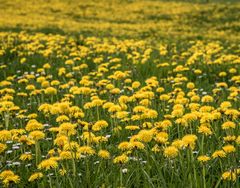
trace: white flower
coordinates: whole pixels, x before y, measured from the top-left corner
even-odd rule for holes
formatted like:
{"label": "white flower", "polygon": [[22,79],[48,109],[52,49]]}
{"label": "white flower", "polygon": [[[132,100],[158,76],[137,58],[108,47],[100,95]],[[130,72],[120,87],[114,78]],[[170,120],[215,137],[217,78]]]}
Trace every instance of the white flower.
{"label": "white flower", "polygon": [[127,173],[128,171],[128,169],[124,168],[123,170],[122,168],[122,173]]}

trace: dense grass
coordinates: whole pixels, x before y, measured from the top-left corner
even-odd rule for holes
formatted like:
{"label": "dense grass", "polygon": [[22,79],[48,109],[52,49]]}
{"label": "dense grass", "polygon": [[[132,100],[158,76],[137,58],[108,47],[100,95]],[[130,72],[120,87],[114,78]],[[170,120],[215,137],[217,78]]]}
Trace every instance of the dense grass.
{"label": "dense grass", "polygon": [[[41,155],[34,144],[22,143],[21,136],[14,137],[13,142],[6,142],[6,137],[0,137],[2,142],[10,149],[15,143],[21,143],[21,147],[10,154],[2,153],[2,170],[11,169],[21,178],[20,182],[16,181],[18,187],[37,187],[63,187],[67,186],[78,187],[79,183],[85,187],[116,187],[120,186],[129,187],[228,187],[237,186],[237,180],[225,181],[220,178],[225,171],[238,168],[239,144],[239,122],[238,118],[239,96],[237,87],[239,80],[232,79],[239,74],[237,60],[230,56],[232,60],[225,63],[221,56],[239,51],[239,47],[235,44],[228,48],[221,43],[202,43],[196,42],[168,45],[165,51],[150,47],[147,43],[137,41],[107,40],[86,38],[80,39],[58,35],[30,34],[6,33],[2,35],[4,53],[1,58],[1,65],[7,65],[1,69],[2,115],[2,128],[14,135],[12,129],[28,129],[23,133],[29,141],[38,142],[40,146]],[[66,150],[59,145],[54,145],[54,140],[67,134],[61,129],[64,121],[57,122],[56,118],[63,115],[68,116],[70,125],[78,125],[74,129],[76,133],[68,137],[69,141],[78,143],[76,154],[82,154],[81,158],[66,158],[61,154]],[[178,146],[178,153],[174,158],[164,153],[165,149],[171,146],[176,139],[181,139],[188,134],[192,134],[197,137],[197,141],[191,140],[192,146]],[[49,125],[40,130],[46,139],[38,141],[31,134],[35,128],[31,132],[26,126],[30,119],[37,119],[40,123]],[[236,141],[229,141],[236,150],[230,151],[224,159],[214,157],[213,153],[228,144],[223,140],[227,136],[235,136]],[[101,142],[97,144],[93,141],[85,142],[82,135],[92,131],[93,137],[111,135],[107,142]],[[112,113],[101,105],[86,107],[97,100],[101,103],[113,102],[116,106],[127,105]],[[41,160],[48,158],[57,161],[58,166],[49,170],[37,169]],[[144,106],[143,114],[152,109],[157,115],[135,119],[136,113],[133,109],[138,106]],[[108,122],[108,127],[99,131],[94,131],[89,127],[100,119]],[[91,94],[73,94],[74,98],[69,98],[75,86],[79,89],[85,87],[92,89]],[[62,110],[61,105],[65,105],[65,109],[77,106],[84,117],[72,117],[71,111]],[[137,149],[119,148],[119,144],[127,141],[128,144],[140,143],[145,148]],[[29,184],[28,179],[33,172],[42,172],[44,177]],[[118,164],[113,163],[114,159],[123,153],[127,155],[129,162]],[[47,104],[60,110],[56,113],[50,110],[49,113],[41,111],[41,104]],[[222,129],[221,125],[227,121],[233,121],[236,125],[235,129]],[[104,148],[111,154],[106,159],[99,157],[96,152]],[[199,133],[199,127],[204,125],[205,120],[212,133]],[[78,45],[81,45],[79,60],[70,55]],[[201,98],[195,102],[199,105],[196,111],[188,106],[193,104],[193,96]],[[197,158],[202,155],[206,155],[210,157],[208,162],[201,163]],[[26,152],[31,152],[31,161],[19,159]],[[4,107],[7,96],[12,96],[12,104],[9,108]],[[107,80],[115,87],[110,89],[107,83],[99,87],[100,80]],[[54,91],[48,91],[52,80],[58,80],[60,85],[52,85]],[[168,135],[167,140],[159,142],[158,137],[163,133]],[[142,85],[138,89],[131,85],[135,81],[139,81]],[[215,83],[224,83],[229,85],[221,90]],[[176,115],[176,108],[184,109],[184,115]],[[99,71],[106,61],[108,64],[104,74]],[[115,115],[126,111],[130,114],[121,118]],[[213,97],[209,102],[205,102],[203,98],[207,94]],[[59,75],[59,67],[65,67],[66,71],[63,75]],[[158,97],[164,94],[170,97],[167,102]],[[130,102],[119,102],[121,96],[126,96]],[[140,130],[131,130],[125,128],[131,125],[137,126]],[[223,101],[229,101],[232,106],[225,109]],[[16,93],[4,93],[6,88],[12,88]],[[226,115],[232,109],[238,112],[233,116]],[[87,64],[87,68],[80,70],[73,68]],[[188,125],[176,123],[181,119],[185,119]],[[39,77],[48,79],[46,83],[37,81]],[[141,130],[149,131],[150,135],[146,136],[141,134]],[[87,74],[90,80],[86,82],[80,82]],[[153,98],[145,94],[145,90],[154,94]],[[110,77],[120,72],[124,77]],[[50,132],[52,127],[57,128],[59,133]],[[82,151],[85,146],[91,147],[93,154],[90,150]],[[62,177],[59,173],[63,167],[66,171]],[[82,47],[86,48],[88,52],[81,55]],[[198,58],[192,59],[196,53],[203,53]],[[158,87],[164,88],[163,93],[158,93]],[[138,53],[143,56],[128,59]],[[73,59],[74,64],[67,64],[68,59]],[[167,128],[161,128],[162,121],[166,123]],[[53,149],[57,152],[53,155],[47,153]],[[144,140],[149,137],[154,137],[150,142]],[[190,87],[187,83],[194,83],[195,88]],[[29,89],[27,85],[34,85],[35,89]],[[206,49],[216,50],[207,54]],[[12,105],[20,107],[16,112]],[[123,51],[119,50],[124,46],[129,46]],[[89,96],[98,96],[99,99],[94,99]],[[130,83],[123,81],[131,78]],[[8,79],[11,84],[3,82]],[[95,61],[101,57],[100,63]],[[26,96],[19,97],[22,92]],[[232,97],[234,93],[238,93],[236,97]],[[209,57],[214,63],[208,62]],[[45,53],[52,48],[51,53]],[[221,76],[226,71],[227,76]],[[227,175],[226,180],[232,180]],[[117,57],[118,64],[114,63]],[[117,92],[112,89],[119,88]],[[110,50],[115,45],[114,51]],[[227,88],[232,88],[230,93]],[[186,93],[185,98],[181,93]],[[19,166],[14,164],[19,161]],[[151,49],[151,53],[145,53]],[[35,44],[40,44],[45,47],[39,46]],[[200,74],[195,71],[201,70]],[[32,78],[27,76],[36,75]],[[131,102],[130,98],[136,99]],[[175,89],[182,92],[177,93]],[[149,127],[144,127],[147,123]],[[235,72],[231,72],[233,68]]]}

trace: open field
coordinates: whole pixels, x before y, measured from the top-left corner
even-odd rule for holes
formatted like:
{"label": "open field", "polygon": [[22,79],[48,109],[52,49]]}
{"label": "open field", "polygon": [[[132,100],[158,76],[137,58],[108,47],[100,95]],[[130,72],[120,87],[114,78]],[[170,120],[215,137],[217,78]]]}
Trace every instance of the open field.
{"label": "open field", "polygon": [[[0,30],[25,30],[45,32],[66,33],[74,33],[94,36],[96,37],[109,36],[125,38],[134,38],[147,39],[153,41],[157,39],[159,41],[172,39],[215,39],[239,41],[240,21],[240,4],[235,1],[215,1],[209,0],[210,3],[194,3],[195,1],[158,1],[150,0],[146,1],[138,0],[112,0],[98,1],[92,0],[88,1],[80,0],[51,0],[47,1],[43,0],[35,1],[31,0],[27,1],[22,1],[14,0],[10,1],[0,0]],[[199,2],[204,2],[204,0],[199,0]]]}
{"label": "open field", "polygon": [[122,187],[201,188],[240,187],[240,43],[240,3],[236,1],[146,1],[136,0],[82,1],[72,0],[8,1],[0,0],[0,187],[61,188],[95,187],[108,188]]}

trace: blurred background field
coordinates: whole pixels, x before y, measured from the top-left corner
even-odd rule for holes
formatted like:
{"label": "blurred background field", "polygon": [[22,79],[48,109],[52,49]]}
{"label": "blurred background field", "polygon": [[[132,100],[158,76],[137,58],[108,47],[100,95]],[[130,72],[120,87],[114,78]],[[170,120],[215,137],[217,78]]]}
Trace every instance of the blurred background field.
{"label": "blurred background field", "polygon": [[81,34],[85,36],[105,37],[134,38],[147,39],[153,41],[160,40],[199,39],[210,40],[214,39],[226,41],[239,41],[240,37],[239,33],[240,29],[240,2],[237,0],[190,0],[163,1],[151,0],[146,1],[138,0],[106,0],[102,1],[90,0],[41,0],[37,1],[31,0],[26,1],[14,0],[10,1],[0,0],[0,31],[17,31],[26,30],[31,32],[36,31],[47,33],[62,33]]}

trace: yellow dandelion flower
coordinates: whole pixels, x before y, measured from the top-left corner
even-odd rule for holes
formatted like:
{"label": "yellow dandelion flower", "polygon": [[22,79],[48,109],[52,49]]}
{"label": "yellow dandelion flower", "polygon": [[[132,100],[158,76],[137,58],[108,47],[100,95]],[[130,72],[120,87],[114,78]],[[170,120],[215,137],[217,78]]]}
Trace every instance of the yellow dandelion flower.
{"label": "yellow dandelion flower", "polygon": [[192,149],[196,148],[195,147],[195,143],[197,139],[197,136],[192,134],[188,134],[190,135],[185,135],[182,139],[183,143],[185,147],[190,147]]}
{"label": "yellow dandelion flower", "polygon": [[179,152],[179,151],[176,147],[172,146],[170,146],[165,148],[164,149],[164,156],[168,158],[173,158],[177,157],[177,156]]}
{"label": "yellow dandelion flower", "polygon": [[198,127],[198,133],[201,133],[205,135],[212,135],[213,134],[210,128],[204,125],[200,125],[200,127]]}
{"label": "yellow dandelion flower", "polygon": [[56,118],[56,122],[60,122],[69,121],[69,117],[68,117],[65,115],[61,115]]}
{"label": "yellow dandelion flower", "polygon": [[57,93],[57,89],[53,87],[47,87],[44,91],[45,94],[50,95],[56,95]]}
{"label": "yellow dandelion flower", "polygon": [[6,150],[7,149],[7,145],[2,143],[0,143],[0,154]]}
{"label": "yellow dandelion flower", "polygon": [[222,147],[223,151],[226,153],[231,153],[236,151],[236,148],[232,145],[228,144],[230,145],[226,145]]}
{"label": "yellow dandelion flower", "polygon": [[94,124],[92,127],[92,130],[95,131],[99,131],[103,128],[104,128],[108,127],[108,123],[104,120],[100,120],[95,123]]}
{"label": "yellow dandelion flower", "polygon": [[24,161],[29,160],[33,159],[32,158],[32,154],[30,153],[24,153],[26,154],[22,154],[20,157],[20,160]]}
{"label": "yellow dandelion flower", "polygon": [[214,101],[213,97],[209,95],[207,95],[201,98],[203,99],[201,100],[203,103],[207,103],[212,102]]}
{"label": "yellow dandelion flower", "polygon": [[114,158],[113,163],[123,164],[128,162],[129,158],[127,155],[123,154]]}
{"label": "yellow dandelion flower", "polygon": [[45,134],[41,131],[33,131],[29,133],[29,138],[34,139],[32,140],[37,141],[45,138]]}
{"label": "yellow dandelion flower", "polygon": [[110,153],[106,150],[101,150],[98,152],[98,156],[104,159],[109,159],[110,157]]}
{"label": "yellow dandelion flower", "polygon": [[163,144],[167,142],[168,140],[168,134],[165,132],[159,132],[156,136],[155,140],[159,143]]}
{"label": "yellow dandelion flower", "polygon": [[33,174],[29,177],[28,181],[31,182],[33,182],[34,181],[42,178],[43,176],[44,175],[40,172],[37,172]]}
{"label": "yellow dandelion flower", "polygon": [[182,140],[178,139],[177,139],[173,141],[171,145],[177,147],[175,148],[182,149],[184,146],[184,142]]}
{"label": "yellow dandelion flower", "polygon": [[139,130],[141,128],[139,126],[135,125],[130,125],[125,127],[126,130],[130,130],[134,131],[135,130]]}
{"label": "yellow dandelion flower", "polygon": [[10,131],[6,130],[1,130],[0,133],[0,141],[4,142],[10,140],[11,140],[11,138],[12,136]]}
{"label": "yellow dandelion flower", "polygon": [[118,149],[123,150],[131,150],[132,146],[130,142],[128,142],[124,141],[126,142],[122,142],[118,145]]}
{"label": "yellow dandelion flower", "polygon": [[30,119],[32,120],[29,120],[25,128],[27,131],[39,130],[43,129],[43,125],[40,123],[35,119]]}
{"label": "yellow dandelion flower", "polygon": [[38,166],[38,169],[41,169],[39,170],[43,169],[47,170],[57,168],[58,166],[58,165],[57,161],[52,158],[48,158],[50,159],[46,159],[41,162]]}
{"label": "yellow dandelion flower", "polygon": [[63,160],[68,159],[72,159],[72,153],[69,151],[64,151],[60,152],[60,158]]}
{"label": "yellow dandelion flower", "polygon": [[218,157],[222,158],[226,157],[226,153],[222,150],[216,150],[212,155],[213,158],[217,158]]}
{"label": "yellow dandelion flower", "polygon": [[235,129],[236,125],[234,122],[230,121],[223,123],[221,127],[223,127],[221,128],[225,130],[226,129],[230,129],[231,128]]}
{"label": "yellow dandelion flower", "polygon": [[153,131],[149,130],[142,130],[138,133],[138,137],[140,141],[145,142],[146,142],[146,143],[151,141],[153,137]]}
{"label": "yellow dandelion flower", "polygon": [[144,149],[145,148],[144,144],[138,141],[132,141],[131,144],[131,148],[136,149]]}
{"label": "yellow dandelion flower", "polygon": [[5,187],[8,187],[10,183],[14,183],[16,184],[20,182],[20,178],[19,176],[14,174],[11,170],[6,170],[2,172],[1,171],[0,178],[2,181]]}
{"label": "yellow dandelion flower", "polygon": [[82,146],[79,148],[79,152],[83,154],[92,155],[96,154],[95,153],[95,150],[89,146]]}
{"label": "yellow dandelion flower", "polygon": [[75,135],[76,133],[76,129],[75,131],[76,125],[77,124],[73,124],[68,122],[66,122],[62,123],[59,127],[59,132],[63,133],[69,136],[71,135]]}
{"label": "yellow dandelion flower", "polygon": [[205,155],[202,155],[197,158],[198,161],[203,163],[209,161],[211,158]]}
{"label": "yellow dandelion flower", "polygon": [[236,178],[236,173],[227,171],[228,172],[225,172],[223,173],[221,178],[224,180],[232,181],[236,181],[237,177]]}

